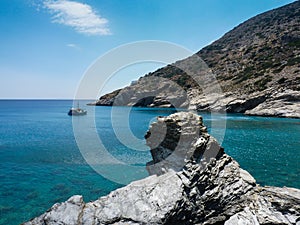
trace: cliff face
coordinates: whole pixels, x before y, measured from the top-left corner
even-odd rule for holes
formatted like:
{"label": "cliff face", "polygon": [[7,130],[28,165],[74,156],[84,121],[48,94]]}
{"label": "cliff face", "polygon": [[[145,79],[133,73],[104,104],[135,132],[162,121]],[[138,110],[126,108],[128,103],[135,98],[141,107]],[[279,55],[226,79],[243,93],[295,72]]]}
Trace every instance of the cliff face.
{"label": "cliff face", "polygon": [[142,180],[136,181],[123,188],[113,191],[107,196],[102,197],[93,202],[85,203],[81,196],[74,196],[65,202],[56,204],[42,215],[24,224],[27,225],[48,225],[65,224],[72,225],[83,224],[87,225],[98,224],[114,224],[119,225],[132,224],[188,224],[215,225],[219,224],[234,225],[240,224],[247,225],[271,224],[300,225],[300,190],[289,188],[263,187],[257,185],[254,178],[246,171],[242,169],[236,161],[226,154],[213,137],[208,134],[200,116],[190,113],[177,113],[166,117],[158,118],[157,122],[153,123],[146,135],[147,143],[151,149],[153,160],[147,164],[147,168],[151,176]]}
{"label": "cliff face", "polygon": [[[139,79],[137,83],[125,88],[121,91],[102,96],[95,104],[100,105],[106,105],[109,101],[111,106],[116,96],[126,97],[125,101],[114,102],[118,105],[157,107],[176,107],[171,102],[178,92],[171,89],[165,88],[163,92],[158,91],[162,83],[171,86],[167,81],[176,82],[187,95],[179,95],[182,101],[178,103],[179,107],[188,107],[203,111],[210,110],[219,111],[224,109],[230,112],[246,113],[250,115],[257,115],[291,117],[300,117],[300,9],[300,0],[288,5],[259,15],[241,24],[210,45],[204,48],[194,55],[204,60],[215,75],[223,91],[223,95],[214,98],[214,92],[203,94],[203,89],[199,87],[189,74],[191,70],[199,76],[203,76],[203,68],[190,57],[162,68]],[[147,81],[155,77],[165,79],[148,89]],[[152,96],[146,101],[142,100],[147,96]],[[210,86],[209,82],[205,85]]]}

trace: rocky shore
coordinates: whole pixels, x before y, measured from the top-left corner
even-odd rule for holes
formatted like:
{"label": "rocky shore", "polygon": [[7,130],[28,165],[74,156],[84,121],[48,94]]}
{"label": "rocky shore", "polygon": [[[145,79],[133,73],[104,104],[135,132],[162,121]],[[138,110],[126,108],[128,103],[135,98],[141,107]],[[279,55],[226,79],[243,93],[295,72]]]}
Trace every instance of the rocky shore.
{"label": "rocky shore", "polygon": [[186,93],[181,90],[171,91],[167,88],[162,92],[158,92],[163,89],[164,85],[171,87],[167,82],[161,82],[145,93],[145,89],[149,90],[148,86],[145,86],[144,78],[140,78],[142,84],[139,83],[132,87],[125,88],[112,98],[103,95],[99,100],[94,103],[90,103],[90,105],[107,106],[129,106],[138,107],[161,108],[185,108],[195,110],[199,112],[211,112],[244,113],[245,115],[256,116],[277,117],[296,118],[300,118],[300,91],[281,88],[282,89],[270,88],[262,91],[239,95],[232,92],[222,93],[216,97],[216,93],[205,94],[199,93],[199,91],[195,89],[188,90]]}
{"label": "rocky shore", "polygon": [[200,112],[203,111],[225,111],[228,113],[243,113],[246,115],[254,116],[277,117],[296,118],[300,118],[300,91],[296,91],[288,89],[278,89],[270,88],[260,92],[256,92],[246,95],[246,94],[238,96],[234,93],[229,92],[225,94],[219,96],[217,99],[213,96],[200,94],[195,97],[193,97],[191,101],[192,103],[189,108],[194,109]]}
{"label": "rocky shore", "polygon": [[[244,113],[249,115],[300,118],[300,34],[299,30],[300,24],[300,2],[299,0],[285,6],[258,15],[244,22],[227,33],[222,37],[189,57],[159,69],[142,77],[132,85],[102,96],[93,105],[114,105],[152,107],[175,107],[195,109],[199,111],[226,111],[230,113]],[[215,93],[214,86],[219,85],[219,91]],[[214,74],[213,79],[206,74]]]}
{"label": "rocky shore", "polygon": [[226,154],[213,137],[209,135],[202,122],[201,116],[188,112],[174,113],[167,117],[160,117],[151,126],[145,136],[147,143],[151,150],[153,160],[146,165],[150,175],[146,178],[132,183],[92,202],[85,203],[81,195],[74,196],[65,202],[56,204],[40,216],[31,220],[23,225],[76,225],[113,224],[117,225],[158,224],[186,225],[190,224],[207,225],[256,225],[260,224],[300,225],[300,190],[292,188],[264,187],[257,184],[255,180],[247,171],[243,170],[235,160]]}

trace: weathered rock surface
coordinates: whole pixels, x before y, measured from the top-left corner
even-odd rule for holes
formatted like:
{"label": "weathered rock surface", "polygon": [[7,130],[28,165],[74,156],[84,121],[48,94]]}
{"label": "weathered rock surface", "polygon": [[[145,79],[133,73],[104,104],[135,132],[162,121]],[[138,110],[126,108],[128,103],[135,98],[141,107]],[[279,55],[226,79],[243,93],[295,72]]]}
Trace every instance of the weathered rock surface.
{"label": "weathered rock surface", "polygon": [[[229,113],[243,113],[247,115],[258,116],[282,117],[295,118],[300,118],[300,92],[288,89],[276,89],[270,88],[260,92],[255,92],[248,95],[242,95],[237,98],[233,93],[228,93],[221,95],[219,95],[217,99],[213,94],[213,96],[207,95],[199,95],[195,97],[191,100],[190,108],[199,111],[225,111]],[[220,106],[224,106],[223,108]]]}
{"label": "weathered rock surface", "polygon": [[[205,91],[198,81],[194,76],[205,77],[205,71],[200,63],[193,56],[162,68],[139,79],[137,83],[123,89],[121,96],[132,96],[116,103],[114,98],[120,93],[115,92],[101,97],[95,104],[100,105],[110,105],[114,104],[121,105],[151,107],[175,107],[171,102],[176,102],[176,96],[180,99],[176,107],[187,107],[201,111],[222,111],[226,110],[231,113],[246,113],[250,115],[292,117],[300,118],[300,103],[299,99],[291,101],[291,97],[300,95],[300,1],[296,1],[290,4],[254,17],[241,24],[210,45],[202,49],[194,55],[202,59],[215,75],[223,93],[221,96],[216,97],[214,91]],[[179,85],[187,94],[182,94],[179,89],[175,90],[165,88],[161,91],[161,82],[153,82],[149,90],[147,81],[158,78],[166,79]],[[282,93],[288,94],[290,97],[278,100],[276,96]],[[207,79],[204,89],[209,87],[214,83]]]}
{"label": "weathered rock surface", "polygon": [[151,176],[132,183],[92,202],[85,203],[81,196],[74,196],[65,202],[56,204],[42,215],[24,224],[27,225],[73,225],[82,224],[86,225],[103,224],[128,225],[147,224],[183,224],[216,225],[220,224],[231,225],[257,225],[261,224],[300,225],[300,190],[290,188],[262,187],[256,184],[255,179],[246,171],[240,168],[239,164],[229,156],[225,154],[214,138],[209,135],[202,123],[202,118],[194,114],[181,112],[167,117],[158,118],[157,122],[153,123],[146,135],[147,143],[151,148],[153,159],[147,166]]}
{"label": "weathered rock surface", "polygon": [[147,164],[147,169],[150,175],[155,174],[161,175],[170,170],[178,172],[181,171],[188,161],[191,161],[202,164],[208,162],[212,158],[218,157],[224,153],[222,148],[219,145],[215,138],[209,135],[206,128],[203,124],[202,117],[192,113],[176,113],[166,117],[158,117],[157,122],[153,123],[145,136],[148,146],[150,147],[153,160]]}
{"label": "weathered rock surface", "polygon": [[268,116],[286,117],[295,118],[299,118],[300,112],[300,92],[296,91],[288,90],[281,90],[277,91],[274,91],[268,99],[261,104],[254,108],[246,111],[245,114],[249,115]]}

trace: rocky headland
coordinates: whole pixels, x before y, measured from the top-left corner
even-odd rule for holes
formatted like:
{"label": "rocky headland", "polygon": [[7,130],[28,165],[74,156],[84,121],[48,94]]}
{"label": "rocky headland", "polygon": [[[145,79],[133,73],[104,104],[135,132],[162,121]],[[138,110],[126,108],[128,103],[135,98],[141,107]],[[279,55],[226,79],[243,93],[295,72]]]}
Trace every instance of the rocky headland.
{"label": "rocky headland", "polygon": [[190,224],[209,225],[269,225],[273,224],[282,225],[300,225],[300,190],[292,188],[264,187],[258,185],[253,177],[246,171],[242,169],[236,161],[225,153],[223,149],[213,137],[209,135],[206,128],[202,122],[202,117],[189,112],[179,112],[166,117],[160,117],[151,126],[145,136],[147,143],[151,150],[153,160],[146,165],[150,176],[146,178],[132,183],[92,202],[85,203],[81,195],[73,196],[65,202],[53,205],[48,211],[23,225],[78,225],[113,224],[117,225],[158,224],[186,225]]}
{"label": "rocky headland", "polygon": [[[254,17],[241,24],[210,45],[202,49],[192,56],[159,69],[142,77],[136,82],[129,86],[105,95],[95,102],[94,105],[115,105],[153,107],[178,107],[194,109],[201,111],[226,111],[232,113],[244,113],[251,115],[285,117],[300,118],[300,7],[300,1],[295,1],[294,3],[272,10]],[[205,79],[205,74],[213,73],[217,80]],[[195,58],[199,57],[206,63],[206,67],[200,64]],[[215,92],[216,82],[220,87],[221,92]]]}

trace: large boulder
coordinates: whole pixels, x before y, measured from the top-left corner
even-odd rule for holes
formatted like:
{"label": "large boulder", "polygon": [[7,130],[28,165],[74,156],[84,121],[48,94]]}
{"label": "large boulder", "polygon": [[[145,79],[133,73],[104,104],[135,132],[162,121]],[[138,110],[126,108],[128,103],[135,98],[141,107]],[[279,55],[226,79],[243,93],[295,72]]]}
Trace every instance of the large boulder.
{"label": "large boulder", "polygon": [[132,224],[174,224],[179,225],[192,224],[215,225],[219,224],[232,225],[254,225],[263,224],[300,225],[300,190],[290,188],[262,187],[256,184],[255,179],[246,171],[240,168],[239,164],[224,152],[213,137],[209,135],[202,123],[202,118],[194,113],[182,112],[165,117],[160,117],[157,122],[153,123],[146,135],[147,143],[151,148],[153,159],[147,166],[150,176],[144,179],[132,183],[92,202],[84,203],[81,196],[74,196],[65,202],[56,204],[42,215],[24,224],[27,225],[45,225],[64,224],[69,225],[82,224],[86,225],[99,224],[115,224],[119,225]]}

